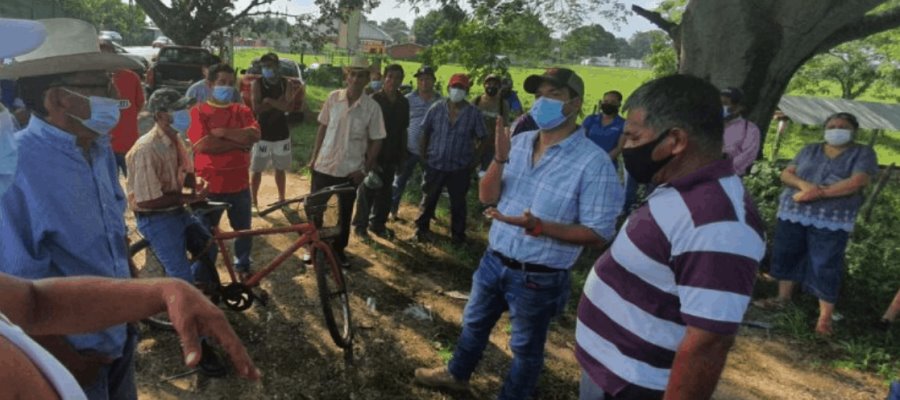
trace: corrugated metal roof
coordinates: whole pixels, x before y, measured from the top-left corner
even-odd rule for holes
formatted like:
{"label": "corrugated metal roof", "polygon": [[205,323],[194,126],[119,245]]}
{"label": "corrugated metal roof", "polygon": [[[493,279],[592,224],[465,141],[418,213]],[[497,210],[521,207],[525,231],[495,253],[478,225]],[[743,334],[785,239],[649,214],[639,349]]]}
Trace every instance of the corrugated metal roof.
{"label": "corrugated metal roof", "polygon": [[393,43],[393,38],[382,30],[376,26],[371,22],[367,21],[363,21],[360,23],[359,40],[370,40],[381,41],[387,43]]}
{"label": "corrugated metal roof", "polygon": [[900,105],[894,104],[867,102],[834,98],[825,98],[798,96],[783,96],[779,103],[778,108],[793,121],[808,125],[821,125],[827,116],[837,112],[849,112],[857,117],[861,128],[900,131]]}

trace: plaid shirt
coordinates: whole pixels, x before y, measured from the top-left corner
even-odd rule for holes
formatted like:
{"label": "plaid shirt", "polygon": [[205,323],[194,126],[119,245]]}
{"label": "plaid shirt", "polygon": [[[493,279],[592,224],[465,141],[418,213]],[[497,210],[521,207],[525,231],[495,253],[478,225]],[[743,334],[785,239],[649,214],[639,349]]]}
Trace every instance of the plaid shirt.
{"label": "plaid shirt", "polygon": [[483,139],[487,134],[482,115],[478,108],[466,102],[460,111],[454,124],[450,122],[448,100],[443,100],[434,104],[429,110],[422,124],[423,137],[427,139],[426,160],[429,167],[443,171],[455,171],[469,167],[473,161],[476,143],[476,139]]}
{"label": "plaid shirt", "polygon": [[[566,139],[548,148],[536,166],[532,167],[534,143],[538,139],[539,131],[524,132],[512,138],[509,163],[503,170],[501,194],[498,209],[503,215],[520,216],[528,209],[535,216],[545,221],[566,224],[578,224],[588,227],[605,240],[610,241],[614,235],[616,218],[621,210],[624,202],[624,193],[608,155],[586,137],[583,128],[579,128]],[[583,247],[544,236],[534,237],[526,235],[523,228],[494,220],[489,235],[489,248],[521,262],[540,264],[555,268],[567,269],[573,266]]]}

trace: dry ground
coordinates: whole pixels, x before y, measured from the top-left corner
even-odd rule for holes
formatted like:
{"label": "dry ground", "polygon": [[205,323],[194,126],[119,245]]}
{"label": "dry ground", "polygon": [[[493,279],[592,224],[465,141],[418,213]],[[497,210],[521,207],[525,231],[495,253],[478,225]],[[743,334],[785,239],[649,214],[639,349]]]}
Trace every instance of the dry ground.
{"label": "dry ground", "polygon": [[[402,220],[391,225],[399,235],[394,242],[378,239],[365,243],[353,237],[349,249],[353,264],[347,275],[352,296],[353,321],[356,332],[354,365],[345,367],[340,350],[332,343],[321,318],[313,270],[304,271],[297,255],[262,283],[272,298],[267,306],[255,305],[245,313],[226,312],[264,376],[260,383],[250,383],[231,376],[219,380],[194,376],[166,379],[186,371],[180,360],[180,353],[175,335],[143,327],[137,362],[139,393],[143,399],[448,399],[489,399],[495,397],[512,357],[508,347],[508,320],[504,317],[495,328],[489,346],[472,382],[473,395],[461,396],[419,388],[412,383],[414,368],[439,365],[444,362],[456,339],[465,302],[445,295],[450,291],[468,292],[473,265],[461,265],[461,260],[472,259],[483,250],[485,226],[474,227],[472,248],[447,253],[444,246],[420,246],[410,241],[415,208],[406,204],[401,211]],[[742,329],[715,397],[719,399],[883,399],[887,393],[883,383],[871,375],[813,366],[807,354],[781,339],[769,338],[763,331]],[[548,360],[539,385],[539,399],[576,399],[579,370],[573,355],[574,341],[574,306],[554,325],[546,347]],[[253,253],[257,266],[285,248],[293,238],[282,235],[255,239]],[[431,310],[432,320],[423,322],[403,314],[403,309],[418,303]],[[289,174],[288,196],[306,193],[309,183],[298,175]],[[275,201],[273,177],[265,174],[260,203]],[[254,218],[254,228],[286,224],[282,215],[274,214],[266,218]],[[446,235],[446,218],[440,218],[434,231]],[[365,305],[368,298],[375,299],[374,311]]]}

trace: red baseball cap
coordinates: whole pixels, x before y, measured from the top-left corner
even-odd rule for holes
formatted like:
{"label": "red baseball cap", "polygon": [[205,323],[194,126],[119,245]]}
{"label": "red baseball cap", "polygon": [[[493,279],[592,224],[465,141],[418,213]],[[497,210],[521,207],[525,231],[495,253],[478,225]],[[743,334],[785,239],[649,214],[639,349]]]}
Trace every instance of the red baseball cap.
{"label": "red baseball cap", "polygon": [[470,87],[470,82],[469,78],[466,74],[460,73],[452,75],[449,81],[449,86],[452,87],[455,85],[462,85],[467,91]]}

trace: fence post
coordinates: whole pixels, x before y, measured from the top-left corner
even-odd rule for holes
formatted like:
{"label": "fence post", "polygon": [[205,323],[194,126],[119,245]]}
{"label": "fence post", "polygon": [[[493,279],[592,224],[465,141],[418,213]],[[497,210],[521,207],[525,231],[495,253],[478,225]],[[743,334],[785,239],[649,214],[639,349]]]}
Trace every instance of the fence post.
{"label": "fence post", "polygon": [[895,163],[892,163],[887,169],[882,172],[873,191],[864,204],[863,207],[864,212],[863,217],[864,222],[868,222],[873,209],[878,197],[886,184],[889,180],[890,175],[895,167]]}

